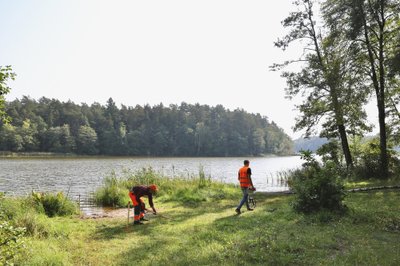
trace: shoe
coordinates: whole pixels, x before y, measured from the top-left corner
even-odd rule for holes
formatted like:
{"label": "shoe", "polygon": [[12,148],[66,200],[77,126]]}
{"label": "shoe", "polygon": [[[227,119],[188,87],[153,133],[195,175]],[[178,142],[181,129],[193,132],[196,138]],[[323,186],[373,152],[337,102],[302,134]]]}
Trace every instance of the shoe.
{"label": "shoe", "polygon": [[253,211],[255,209],[251,208],[247,208],[248,211]]}
{"label": "shoe", "polygon": [[132,224],[137,225],[142,225],[144,224],[140,221],[134,221],[134,223]]}
{"label": "shoe", "polygon": [[143,217],[139,219],[141,220],[139,221],[149,221],[149,220]]}
{"label": "shoe", "polygon": [[235,211],[238,215],[242,213],[241,212],[240,209],[235,209]]}

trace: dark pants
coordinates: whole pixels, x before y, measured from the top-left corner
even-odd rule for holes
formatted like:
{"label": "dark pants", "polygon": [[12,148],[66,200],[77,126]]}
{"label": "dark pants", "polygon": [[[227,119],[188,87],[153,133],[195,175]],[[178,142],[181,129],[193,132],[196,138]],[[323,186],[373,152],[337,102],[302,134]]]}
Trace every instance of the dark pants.
{"label": "dark pants", "polygon": [[237,209],[240,210],[243,205],[246,204],[247,209],[251,208],[249,207],[248,198],[248,189],[247,187],[243,188],[242,186],[243,197],[238,206]]}
{"label": "dark pants", "polygon": [[138,221],[145,216],[145,205],[142,199],[130,192],[129,195],[132,201],[134,208],[134,221]]}

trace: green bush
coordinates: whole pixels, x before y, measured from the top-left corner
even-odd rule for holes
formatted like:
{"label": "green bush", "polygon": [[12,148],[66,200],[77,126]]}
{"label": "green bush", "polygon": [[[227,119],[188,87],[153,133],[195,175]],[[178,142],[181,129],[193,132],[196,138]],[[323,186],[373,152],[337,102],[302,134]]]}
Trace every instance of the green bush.
{"label": "green bush", "polygon": [[46,215],[50,217],[59,216],[65,216],[74,214],[78,213],[78,209],[77,204],[69,199],[61,192],[55,194],[53,193],[44,193],[32,192],[31,199],[36,205],[36,210],[43,210]]}
{"label": "green bush", "polygon": [[[354,161],[355,165],[352,172],[353,174],[353,179],[357,180],[376,179],[381,178],[380,161],[380,144],[378,138],[374,138],[364,142],[360,140],[355,141],[355,143],[351,146],[352,152],[354,155]],[[388,151],[389,169],[391,177],[398,177],[400,170],[400,159],[396,156],[396,152],[393,148],[393,145],[390,141],[388,144]]]}
{"label": "green bush", "polygon": [[337,166],[341,166],[343,159],[343,155],[339,144],[337,140],[331,140],[331,141],[325,144],[324,144],[316,151],[317,155],[321,156],[322,162],[324,163],[328,162],[332,162],[336,164]]}
{"label": "green bush", "polygon": [[25,228],[17,227],[12,226],[10,222],[0,217],[0,265],[13,265],[15,259],[17,259],[25,245],[24,246],[23,236],[25,232]]}
{"label": "green bush", "polygon": [[341,211],[345,209],[343,202],[345,195],[344,187],[340,179],[339,173],[335,164],[331,162],[327,162],[323,165],[321,165],[312,157],[311,152],[303,152],[302,158],[306,160],[302,168],[292,171],[289,178],[290,179],[289,186],[295,193],[294,200],[292,201],[292,205],[295,210],[299,212],[308,213],[325,210],[334,211]]}
{"label": "green bush", "polygon": [[359,152],[356,158],[356,164],[353,171],[355,179],[363,179],[378,178],[380,175],[380,148],[378,139],[373,139],[363,144],[359,144]]}

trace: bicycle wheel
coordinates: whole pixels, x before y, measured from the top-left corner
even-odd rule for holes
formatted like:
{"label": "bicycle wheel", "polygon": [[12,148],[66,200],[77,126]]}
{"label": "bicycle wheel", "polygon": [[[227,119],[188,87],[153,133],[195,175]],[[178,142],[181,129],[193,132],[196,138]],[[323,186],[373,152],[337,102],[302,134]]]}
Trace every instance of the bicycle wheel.
{"label": "bicycle wheel", "polygon": [[254,209],[256,206],[256,200],[251,196],[249,196],[248,199],[249,207]]}

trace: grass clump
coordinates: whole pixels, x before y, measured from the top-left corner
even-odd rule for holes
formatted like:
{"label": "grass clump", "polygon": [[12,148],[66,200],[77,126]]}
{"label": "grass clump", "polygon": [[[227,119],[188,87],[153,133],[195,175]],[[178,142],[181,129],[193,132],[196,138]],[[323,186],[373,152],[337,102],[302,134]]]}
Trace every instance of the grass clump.
{"label": "grass clump", "polygon": [[94,197],[96,204],[102,206],[121,207],[125,206],[129,200],[127,189],[128,184],[127,184],[126,180],[116,177],[115,173],[112,173],[111,176],[106,177],[103,182],[103,186],[95,191]]}
{"label": "grass clump", "polygon": [[54,193],[44,193],[32,192],[31,196],[31,200],[37,209],[44,212],[47,216],[51,217],[58,216],[65,216],[74,214],[78,213],[78,208],[76,204],[72,201],[67,198],[62,192]]}

